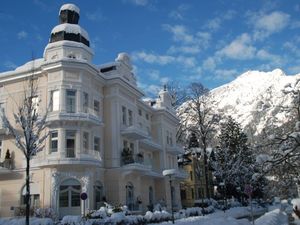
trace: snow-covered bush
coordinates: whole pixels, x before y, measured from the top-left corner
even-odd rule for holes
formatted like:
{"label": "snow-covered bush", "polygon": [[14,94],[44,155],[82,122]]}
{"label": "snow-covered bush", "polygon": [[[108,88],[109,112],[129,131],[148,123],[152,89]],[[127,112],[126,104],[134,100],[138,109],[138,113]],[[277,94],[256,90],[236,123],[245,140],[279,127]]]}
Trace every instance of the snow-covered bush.
{"label": "snow-covered bush", "polygon": [[150,223],[157,223],[165,221],[171,220],[171,214],[164,210],[160,211],[154,211],[153,213],[149,211],[147,211],[144,217],[147,222]]}
{"label": "snow-covered bush", "polygon": [[90,219],[103,219],[107,217],[107,211],[106,207],[100,207],[100,209],[98,210],[91,210],[87,213],[86,217]]}
{"label": "snow-covered bush", "polygon": [[58,219],[58,218],[55,211],[51,208],[38,208],[34,210],[34,216],[38,218],[50,218],[55,221]]}
{"label": "snow-covered bush", "polygon": [[81,216],[64,216],[61,222],[61,225],[77,225],[81,224],[82,220]]}

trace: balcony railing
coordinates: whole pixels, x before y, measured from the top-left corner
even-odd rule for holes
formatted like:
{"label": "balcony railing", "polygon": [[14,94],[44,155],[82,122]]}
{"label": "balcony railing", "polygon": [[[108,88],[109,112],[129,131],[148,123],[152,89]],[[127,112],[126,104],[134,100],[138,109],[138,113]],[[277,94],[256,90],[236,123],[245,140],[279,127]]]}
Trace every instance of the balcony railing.
{"label": "balcony railing", "polygon": [[10,173],[13,168],[13,160],[11,158],[7,158],[2,162],[0,162],[0,174],[5,174]]}
{"label": "balcony railing", "polygon": [[75,149],[73,148],[66,148],[66,158],[75,158]]}

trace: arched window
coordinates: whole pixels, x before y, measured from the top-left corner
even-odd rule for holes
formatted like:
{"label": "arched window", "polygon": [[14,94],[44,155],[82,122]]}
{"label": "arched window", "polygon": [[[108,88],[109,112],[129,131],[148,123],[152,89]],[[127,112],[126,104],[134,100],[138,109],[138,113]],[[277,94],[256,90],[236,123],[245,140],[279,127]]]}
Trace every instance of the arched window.
{"label": "arched window", "polygon": [[126,204],[129,210],[134,210],[134,187],[132,183],[130,182],[128,182],[126,186]]}
{"label": "arched window", "polygon": [[81,186],[80,182],[74,179],[67,179],[69,180],[65,180],[60,186],[59,197],[59,206],[62,207],[79,207],[80,205],[80,200]]}
{"label": "arched window", "polygon": [[95,207],[96,210],[100,208],[105,199],[104,198],[104,193],[103,186],[101,182],[97,181],[94,187],[94,191]]}
{"label": "arched window", "polygon": [[[40,199],[39,188],[38,184],[34,183],[30,183],[30,205],[36,208],[40,206]],[[21,203],[21,205],[25,205],[26,203],[26,186],[25,184],[22,190]]]}

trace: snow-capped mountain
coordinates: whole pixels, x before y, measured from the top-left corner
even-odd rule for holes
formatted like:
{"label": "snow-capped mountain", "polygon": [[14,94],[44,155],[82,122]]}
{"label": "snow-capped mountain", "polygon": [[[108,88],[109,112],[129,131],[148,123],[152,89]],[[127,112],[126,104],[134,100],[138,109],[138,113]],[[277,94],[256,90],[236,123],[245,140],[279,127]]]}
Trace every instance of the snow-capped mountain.
{"label": "snow-capped mountain", "polygon": [[300,74],[288,76],[280,69],[276,69],[270,72],[249,71],[239,76],[233,81],[229,83],[212,90],[209,97],[214,101],[213,106],[221,115],[232,116],[248,133],[251,132],[255,136],[260,135],[264,128],[273,127],[279,127],[289,121],[290,111],[282,108],[291,107],[292,95],[285,92],[295,88],[296,81],[300,79]]}

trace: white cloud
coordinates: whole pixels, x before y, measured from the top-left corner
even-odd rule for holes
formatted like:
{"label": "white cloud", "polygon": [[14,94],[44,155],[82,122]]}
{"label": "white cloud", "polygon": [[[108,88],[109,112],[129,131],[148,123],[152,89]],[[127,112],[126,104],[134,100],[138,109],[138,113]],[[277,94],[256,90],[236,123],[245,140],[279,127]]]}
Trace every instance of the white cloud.
{"label": "white cloud", "polygon": [[177,53],[191,54],[195,54],[199,53],[202,49],[207,48],[211,39],[211,34],[207,32],[198,32],[194,34],[190,33],[186,27],[182,25],[176,25],[172,26],[164,23],[163,28],[164,29],[172,34],[172,38],[174,42],[178,43],[180,44],[173,45],[169,48],[168,52],[172,54]]}
{"label": "white cloud", "polygon": [[105,16],[104,18],[103,14],[100,9],[98,9],[94,12],[90,12],[86,13],[86,16],[88,20],[95,22],[97,22],[105,20]]}
{"label": "white cloud", "polygon": [[215,70],[216,66],[216,61],[214,57],[209,57],[205,60],[204,61],[202,65],[203,69],[206,70],[211,71]]}
{"label": "white cloud", "polygon": [[155,64],[164,65],[171,63],[175,61],[175,57],[166,55],[158,55],[150,53],[147,53],[143,51],[141,52],[134,52],[132,55],[132,59],[135,60],[141,60],[151,64]]}
{"label": "white cloud", "polygon": [[237,70],[233,69],[219,69],[215,71],[215,77],[212,77],[220,80],[230,80],[234,79],[237,75],[238,74]]}
{"label": "white cloud", "polygon": [[201,50],[199,46],[179,46],[173,45],[168,49],[168,53],[173,54],[177,53],[192,54],[196,54],[200,52]]}
{"label": "white cloud", "polygon": [[148,0],[123,0],[123,2],[128,2],[135,5],[140,6],[146,6],[148,4]]}
{"label": "white cloud", "polygon": [[252,46],[252,41],[250,36],[246,33],[243,34],[239,36],[228,45],[226,46],[222,49],[217,52],[218,57],[219,56],[224,56],[233,59],[244,60],[251,59],[255,56],[256,48]]}
{"label": "white cloud", "polygon": [[5,67],[9,69],[13,69],[17,68],[17,65],[11,61],[6,61],[3,63],[4,67]]}
{"label": "white cloud", "polygon": [[265,14],[261,12],[257,13],[253,13],[253,12],[248,13],[248,17],[250,21],[250,23],[254,28],[254,34],[253,36],[255,40],[262,40],[267,37],[274,33],[282,31],[283,29],[287,27],[290,21],[290,15],[283,12],[278,11],[274,11],[268,14]]}
{"label": "white cloud", "polygon": [[23,30],[17,33],[18,40],[19,39],[23,39],[27,38],[28,34],[26,31]]}
{"label": "white cloud", "polygon": [[173,19],[179,20],[183,20],[184,19],[184,15],[186,12],[190,7],[190,6],[186,4],[182,4],[178,6],[176,10],[172,10],[169,14],[168,16]]}
{"label": "white cloud", "polygon": [[178,63],[187,68],[195,67],[196,65],[196,59],[193,57],[187,57],[179,55],[179,56],[160,55],[151,53],[147,53],[143,51],[141,52],[134,52],[132,55],[132,59],[137,61],[140,60],[141,60],[147,63],[152,64],[165,65],[173,63]]}
{"label": "white cloud", "polygon": [[212,19],[206,22],[205,26],[203,27],[207,28],[212,31],[215,31],[220,29],[222,22],[224,22],[226,20],[231,20],[234,16],[237,13],[233,10],[229,10],[219,16]]}
{"label": "white cloud", "polygon": [[182,42],[186,44],[194,44],[196,41],[193,35],[189,34],[186,27],[182,25],[178,25],[172,26],[164,23],[163,28],[166,30],[172,33],[173,35],[173,40],[178,42]]}
{"label": "white cloud", "polygon": [[264,60],[271,61],[273,65],[281,65],[283,62],[282,58],[281,57],[281,56],[269,53],[267,50],[262,49],[258,51],[257,51],[256,55],[258,59]]}

